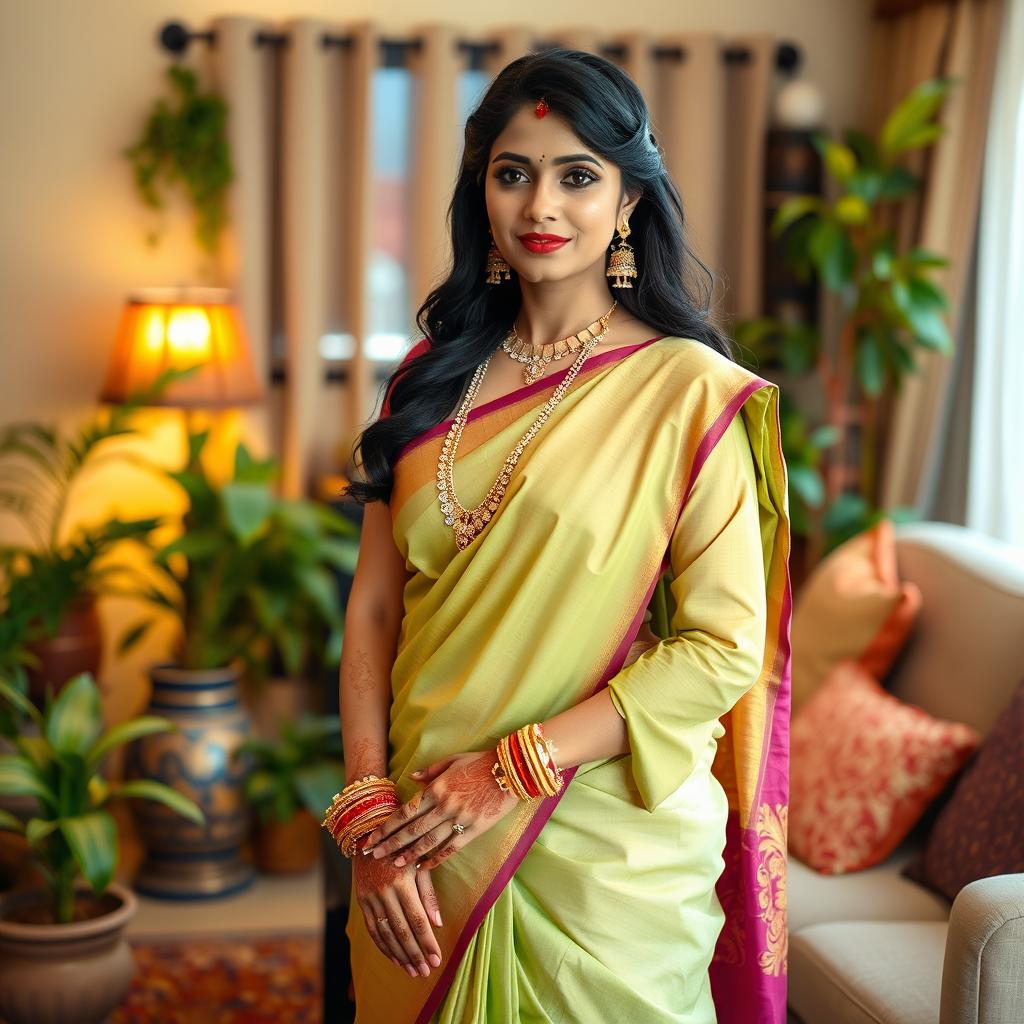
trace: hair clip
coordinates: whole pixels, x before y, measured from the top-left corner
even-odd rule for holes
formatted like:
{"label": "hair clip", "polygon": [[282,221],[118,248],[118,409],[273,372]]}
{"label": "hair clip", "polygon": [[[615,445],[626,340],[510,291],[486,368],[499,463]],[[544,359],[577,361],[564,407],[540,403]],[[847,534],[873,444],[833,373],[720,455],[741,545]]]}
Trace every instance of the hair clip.
{"label": "hair clip", "polygon": [[542,118],[549,112],[549,107],[543,97],[537,101],[535,108],[535,114],[537,118]]}

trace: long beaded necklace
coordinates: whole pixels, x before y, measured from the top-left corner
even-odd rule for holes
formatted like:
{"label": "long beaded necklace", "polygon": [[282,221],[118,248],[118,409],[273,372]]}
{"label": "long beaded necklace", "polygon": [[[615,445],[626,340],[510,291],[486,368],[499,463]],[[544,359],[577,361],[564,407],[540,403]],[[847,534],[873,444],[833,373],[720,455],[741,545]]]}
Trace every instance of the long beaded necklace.
{"label": "long beaded necklace", "polygon": [[502,342],[502,348],[512,359],[525,364],[523,375],[524,384],[528,385],[539,378],[544,368],[553,360],[558,360],[569,354],[574,354],[597,333],[606,331],[608,321],[617,305],[616,299],[607,313],[576,334],[567,337],[558,341],[534,346],[520,338],[514,324],[509,334]]}
{"label": "long beaded necklace", "polygon": [[589,354],[605,336],[612,310],[602,318],[603,329],[584,343],[577,357],[562,380],[542,407],[540,412],[506,459],[504,465],[482,501],[474,509],[466,509],[459,501],[455,493],[453,471],[457,448],[468,418],[468,413],[494,353],[488,356],[475,370],[466,395],[446,436],[439,457],[437,479],[440,506],[446,524],[453,527],[456,543],[460,550],[466,548],[483,529],[498,507],[519,457],[567,391]]}

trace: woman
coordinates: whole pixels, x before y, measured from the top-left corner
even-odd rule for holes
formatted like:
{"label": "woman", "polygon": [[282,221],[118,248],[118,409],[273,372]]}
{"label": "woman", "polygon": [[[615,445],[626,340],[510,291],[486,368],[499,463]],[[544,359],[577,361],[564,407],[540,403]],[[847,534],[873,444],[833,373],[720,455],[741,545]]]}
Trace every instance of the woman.
{"label": "woman", "polygon": [[[381,416],[358,440],[362,476],[347,492],[366,505],[362,544],[347,615],[340,681],[347,782],[392,787],[395,806],[353,842],[353,894],[348,925],[359,1024],[783,1022],[785,1015],[785,893],[789,686],[789,528],[776,387],[735,363],[690,280],[695,260],[684,240],[682,202],[661,158],[640,91],[617,66],[588,52],[551,48],[522,57],[501,71],[467,123],[463,159],[450,210],[454,266],[416,314],[422,336],[391,378]],[[501,744],[533,722],[562,774],[560,790],[530,797],[501,784]],[[642,627],[649,605],[658,633]]]}

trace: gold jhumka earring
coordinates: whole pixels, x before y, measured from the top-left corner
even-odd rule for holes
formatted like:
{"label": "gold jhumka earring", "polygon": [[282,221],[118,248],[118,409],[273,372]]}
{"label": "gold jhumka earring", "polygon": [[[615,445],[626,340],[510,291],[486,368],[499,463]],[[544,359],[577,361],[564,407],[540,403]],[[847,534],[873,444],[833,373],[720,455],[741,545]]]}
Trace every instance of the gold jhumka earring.
{"label": "gold jhumka earring", "polygon": [[486,270],[486,283],[491,285],[500,283],[503,279],[507,281],[511,279],[510,266],[497,248],[492,235],[490,248],[487,259]]}
{"label": "gold jhumka earring", "polygon": [[612,287],[619,288],[633,288],[630,279],[638,276],[633,249],[625,240],[631,232],[628,224],[628,220],[624,219],[619,229],[619,243],[612,252],[606,272],[606,276],[616,278],[612,283]]}

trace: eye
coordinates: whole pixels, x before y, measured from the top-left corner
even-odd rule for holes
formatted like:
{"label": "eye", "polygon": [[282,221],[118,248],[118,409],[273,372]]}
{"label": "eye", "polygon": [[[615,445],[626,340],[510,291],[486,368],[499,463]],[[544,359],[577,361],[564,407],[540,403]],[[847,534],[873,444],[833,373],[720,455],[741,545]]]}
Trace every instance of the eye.
{"label": "eye", "polygon": [[[577,175],[583,175],[583,181],[578,183],[574,183],[571,187],[578,189],[586,188],[593,181],[599,180],[598,177],[587,170],[582,168],[574,168],[567,173],[566,178],[570,178]],[[518,184],[518,180],[510,180],[505,176],[511,174],[523,175],[523,173],[518,167],[507,167],[499,170],[495,174],[495,178],[504,184],[509,185]]]}

